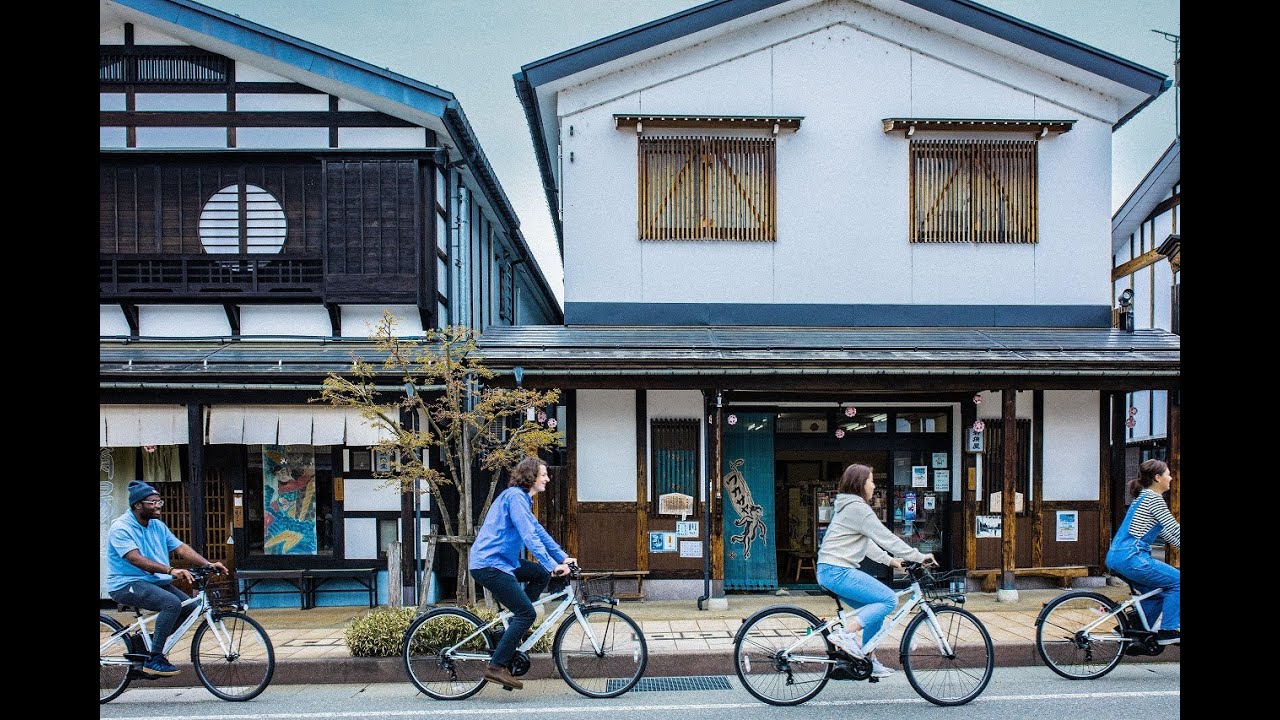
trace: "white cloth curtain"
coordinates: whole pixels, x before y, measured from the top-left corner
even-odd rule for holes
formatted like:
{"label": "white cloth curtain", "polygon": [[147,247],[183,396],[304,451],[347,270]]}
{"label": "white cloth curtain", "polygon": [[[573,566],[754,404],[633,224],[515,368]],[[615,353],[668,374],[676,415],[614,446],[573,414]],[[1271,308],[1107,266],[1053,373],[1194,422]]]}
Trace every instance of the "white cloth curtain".
{"label": "white cloth curtain", "polygon": [[[391,435],[389,431],[378,429],[366,421],[357,410],[319,406],[242,406],[217,405],[208,407],[209,429],[208,443],[213,444],[345,445],[350,446],[371,445]],[[383,409],[388,413],[397,413],[394,407]]]}
{"label": "white cloth curtain", "polygon": [[100,447],[133,447],[153,445],[182,445],[188,443],[187,410],[186,405],[100,405]]}

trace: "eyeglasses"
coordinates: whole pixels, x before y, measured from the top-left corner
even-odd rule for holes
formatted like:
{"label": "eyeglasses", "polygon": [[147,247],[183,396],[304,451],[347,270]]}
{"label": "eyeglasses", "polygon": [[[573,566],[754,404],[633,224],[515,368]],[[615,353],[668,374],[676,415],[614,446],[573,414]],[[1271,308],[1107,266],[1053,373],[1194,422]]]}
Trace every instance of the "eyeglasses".
{"label": "eyeglasses", "polygon": [[165,502],[164,500],[157,500],[153,501],[149,500],[145,500],[141,503],[148,505],[159,508],[164,506]]}

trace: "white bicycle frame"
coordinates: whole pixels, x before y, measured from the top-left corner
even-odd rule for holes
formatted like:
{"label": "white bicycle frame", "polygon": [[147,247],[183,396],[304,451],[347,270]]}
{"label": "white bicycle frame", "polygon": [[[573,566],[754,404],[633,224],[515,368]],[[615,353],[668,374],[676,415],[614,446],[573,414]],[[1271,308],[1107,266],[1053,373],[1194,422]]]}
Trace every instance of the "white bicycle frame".
{"label": "white bicycle frame", "polygon": [[[886,621],[881,628],[870,640],[863,644],[864,654],[870,654],[876,649],[880,641],[900,623],[917,606],[921,607],[928,619],[926,623],[943,654],[949,656],[953,652],[944,634],[940,632],[935,615],[930,605],[924,601],[924,594],[918,581],[914,581],[908,588],[895,592],[895,600],[910,594],[910,600],[897,609]],[[805,643],[814,635],[837,626],[848,627],[848,619],[846,611],[841,604],[837,611],[837,616],[812,631],[808,637],[799,640],[786,648],[783,654],[788,658],[802,661],[834,663],[836,661],[826,656],[820,657],[793,655],[792,650]]]}
{"label": "white bicycle frame", "polygon": [[[1153,627],[1142,609],[1141,601],[1159,594],[1163,591],[1163,587],[1154,589],[1140,595],[1132,595],[1124,602],[1119,605],[1112,611],[1101,616],[1078,631],[1088,634],[1106,620],[1122,613],[1130,607],[1136,607],[1138,615],[1143,624],[1143,628],[1138,628],[1151,632],[1158,631],[1160,623],[1159,618]],[[1119,642],[1130,642],[1133,638],[1121,637],[1112,637]]]}
{"label": "white bicycle frame", "polygon": [[[207,621],[224,654],[230,655],[236,651],[231,637],[214,620],[212,615],[213,607],[208,603],[206,593],[202,591],[195,596],[183,602],[182,607],[198,603],[201,607],[189,614],[187,618],[176,627],[166,641],[162,653],[167,654],[182,638],[188,629],[201,620]],[[138,617],[133,623],[114,633],[102,642],[99,653],[105,653],[118,638],[138,629],[145,648],[149,652],[154,652],[152,646],[152,634],[148,626],[153,625],[158,613]],[[114,662],[130,665],[130,661],[121,659]]]}
{"label": "white bicycle frame", "polygon": [[[533,634],[515,649],[525,653],[536,644],[565,614],[570,606],[591,641],[593,650],[599,656],[602,652],[601,644],[582,612],[582,607],[574,599],[577,580],[562,590],[531,603],[536,607],[544,605],[558,598],[563,597],[559,605],[549,613]],[[458,652],[457,648],[467,643],[500,622],[506,632],[508,625],[508,620],[515,616],[510,610],[504,610],[493,620],[479,628],[444,652],[451,658],[466,660],[488,660],[492,657],[489,653]]]}

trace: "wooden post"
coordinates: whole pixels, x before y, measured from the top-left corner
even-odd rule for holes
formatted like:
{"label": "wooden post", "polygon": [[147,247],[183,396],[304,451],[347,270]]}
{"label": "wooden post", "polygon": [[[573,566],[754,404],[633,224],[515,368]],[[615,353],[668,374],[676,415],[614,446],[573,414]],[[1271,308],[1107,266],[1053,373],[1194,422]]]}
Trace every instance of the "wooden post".
{"label": "wooden post", "polygon": [[1032,434],[1031,485],[1025,505],[1032,522],[1032,558],[1031,563],[1033,567],[1045,567],[1043,547],[1044,539],[1043,482],[1044,390],[1036,390],[1032,392],[1033,402]]}
{"label": "wooden post", "polygon": [[647,391],[639,388],[636,392],[636,430],[635,434],[637,475],[636,476],[636,502],[637,522],[636,545],[637,559],[636,570],[649,570],[648,533],[649,505],[647,495],[647,463],[648,449],[647,428],[648,424],[647,411]]}
{"label": "wooden post", "polygon": [[714,426],[713,474],[709,476],[711,493],[708,501],[711,505],[711,526],[709,530],[710,543],[711,577],[713,582],[718,579],[723,582],[724,576],[723,527],[722,475],[723,459],[723,422],[724,416],[721,391],[716,391],[717,403]]}
{"label": "wooden post", "polygon": [[[961,453],[962,457],[960,465],[962,471],[955,481],[960,484],[961,533],[963,541],[959,566],[969,570],[976,570],[976,558],[975,517],[977,510],[975,496],[977,472],[976,464],[978,455],[966,451]],[[967,448],[967,433],[977,418],[977,406],[972,402],[962,402],[961,407],[961,433],[965,440],[964,444]],[[975,389],[973,396],[979,394]]]}
{"label": "wooden post", "polygon": [[395,611],[402,607],[403,585],[401,569],[402,563],[401,541],[393,541],[388,544],[387,552],[388,562],[388,606]]}
{"label": "wooden post", "polygon": [[[1112,424],[1112,392],[1099,392],[1099,487],[1098,522],[1099,528],[1095,551],[1096,561],[1099,568],[1105,569],[1105,556],[1111,539],[1113,491],[1113,470],[1111,466]],[[1122,503],[1124,498],[1118,497],[1113,500]]]}
{"label": "wooden post", "polygon": [[1114,529],[1118,527],[1124,514],[1127,486],[1126,440],[1128,431],[1125,423],[1128,418],[1126,393],[1115,392],[1111,394],[1110,445],[1110,492],[1107,498],[1107,515],[1111,522],[1106,526],[1106,533],[1099,538],[1099,566],[1105,568],[1105,557],[1110,545]]}
{"label": "wooden post", "polygon": [[1001,391],[1002,402],[1003,456],[1002,518],[1002,574],[1000,588],[1004,590],[1015,590],[1014,571],[1016,562],[1016,514],[1015,516],[1017,453],[1016,391],[1008,387]]}
{"label": "wooden post", "polygon": [[[1180,463],[1180,390],[1169,390],[1167,394],[1167,425],[1166,434],[1168,442],[1168,464],[1172,479],[1169,501],[1169,508],[1175,519],[1180,520],[1180,488],[1181,484]],[[1167,544],[1166,549],[1166,562],[1175,567],[1180,567],[1180,549]]]}
{"label": "wooden post", "polygon": [[436,532],[431,532],[428,536],[427,547],[425,551],[423,578],[419,592],[418,608],[420,612],[425,611],[428,607],[428,590],[431,584],[431,576],[434,558],[438,540],[438,536]]}
{"label": "wooden post", "polygon": [[188,493],[191,534],[191,547],[207,558],[211,555],[207,548],[206,535],[204,449],[204,404],[191,404],[187,406],[188,412]]}
{"label": "wooden post", "polygon": [[569,426],[566,433],[566,441],[567,445],[566,462],[568,520],[566,524],[567,530],[563,546],[571,557],[581,558],[577,532],[578,494],[576,488],[576,430],[577,424],[576,407],[576,390],[570,390],[566,392],[566,415],[569,419]]}

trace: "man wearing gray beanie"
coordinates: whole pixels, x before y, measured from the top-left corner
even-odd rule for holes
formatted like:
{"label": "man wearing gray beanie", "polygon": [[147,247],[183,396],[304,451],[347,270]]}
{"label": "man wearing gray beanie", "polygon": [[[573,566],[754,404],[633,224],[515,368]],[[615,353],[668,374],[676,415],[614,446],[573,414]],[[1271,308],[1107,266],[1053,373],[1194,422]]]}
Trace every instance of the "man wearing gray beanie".
{"label": "man wearing gray beanie", "polygon": [[[152,636],[151,657],[143,666],[142,673],[156,677],[170,676],[179,672],[164,655],[164,644],[173,631],[195,606],[182,607],[182,602],[191,598],[184,591],[172,585],[173,578],[181,577],[189,582],[194,578],[186,569],[173,567],[169,561],[170,552],[194,566],[202,567],[211,564],[202,555],[176,537],[160,518],[160,509],[164,504],[157,490],[146,482],[134,480],[128,484],[129,511],[114,520],[109,530],[106,550],[107,562],[107,589],[110,597],[118,603],[158,611]],[[228,572],[221,562],[214,562],[212,566],[222,573]]]}

